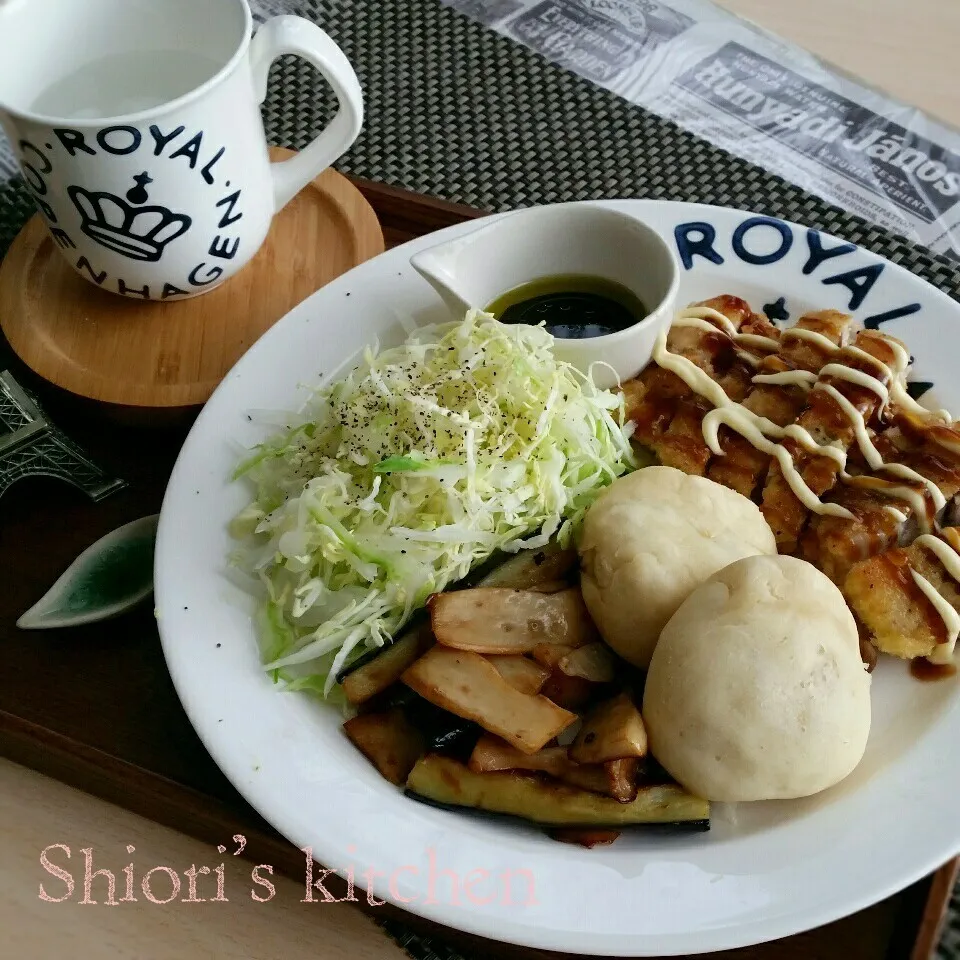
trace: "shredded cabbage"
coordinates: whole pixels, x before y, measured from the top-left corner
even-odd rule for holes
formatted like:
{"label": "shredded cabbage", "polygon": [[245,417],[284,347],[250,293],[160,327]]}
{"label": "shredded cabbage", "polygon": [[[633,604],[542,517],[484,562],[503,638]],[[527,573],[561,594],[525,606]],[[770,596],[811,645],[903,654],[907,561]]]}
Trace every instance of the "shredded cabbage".
{"label": "shredded cabbage", "polygon": [[262,661],[287,687],[329,694],[341,669],[366,650],[389,642],[431,594],[460,579],[495,552],[542,547],[552,536],[568,543],[582,515],[602,489],[633,464],[621,395],[598,389],[579,370],[553,357],[553,337],[542,328],[498,323],[491,315],[472,310],[463,321],[417,330],[399,348],[365,351],[362,363],[344,378],[314,392],[295,425],[259,445],[235,473],[253,484],[254,501],[233,520],[232,533],[243,541],[233,560],[262,584],[263,596],[257,621]]}

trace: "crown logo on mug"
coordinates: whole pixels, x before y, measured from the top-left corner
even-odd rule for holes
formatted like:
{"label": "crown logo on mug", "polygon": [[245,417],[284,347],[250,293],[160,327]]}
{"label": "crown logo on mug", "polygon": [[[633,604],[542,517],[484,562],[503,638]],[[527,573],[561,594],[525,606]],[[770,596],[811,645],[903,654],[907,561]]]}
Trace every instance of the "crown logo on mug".
{"label": "crown logo on mug", "polygon": [[126,199],[107,192],[90,192],[76,185],[68,187],[67,192],[81,216],[81,231],[103,246],[132,259],[156,262],[160,260],[167,245],[187,231],[193,221],[189,216],[172,213],[169,209],[159,206],[134,206],[146,203],[150,199],[145,185],[154,181],[144,172],[133,177],[135,184],[126,194]]}
{"label": "crown logo on mug", "polygon": [[[44,28],[38,29],[36,4],[0,4],[0,64],[22,64],[22,69],[0,71],[0,122],[17,150],[23,179],[57,248],[79,277],[117,295],[160,301],[195,296],[216,288],[243,268],[261,248],[277,212],[352,145],[363,125],[362,93],[354,70],[336,43],[309,19],[278,16],[261,25],[255,34],[248,0],[153,0],[148,4],[131,4],[123,0],[45,0]],[[314,140],[292,159],[271,164],[260,110],[273,61],[287,54],[304,58],[325,77],[338,99],[339,111]],[[75,38],[93,36],[104,42],[77,43]]]}

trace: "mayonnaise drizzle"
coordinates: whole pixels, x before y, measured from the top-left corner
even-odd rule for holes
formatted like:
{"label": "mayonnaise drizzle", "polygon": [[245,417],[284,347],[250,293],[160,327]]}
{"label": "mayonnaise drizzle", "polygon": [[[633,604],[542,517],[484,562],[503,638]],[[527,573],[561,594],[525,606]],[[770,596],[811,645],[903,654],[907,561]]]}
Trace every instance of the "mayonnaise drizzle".
{"label": "mayonnaise drizzle", "polygon": [[946,601],[926,578],[911,569],[911,573],[913,580],[934,606],[943,621],[947,634],[947,640],[945,644],[939,644],[927,658],[934,663],[948,663],[952,660],[957,638],[960,633],[960,614]]}
{"label": "mayonnaise drizzle", "polygon": [[734,338],[737,342],[742,344],[772,351],[778,350],[780,346],[779,341],[769,337],[753,334],[749,334],[737,333]]}
{"label": "mayonnaise drizzle", "polygon": [[881,404],[886,405],[889,398],[889,392],[886,386],[878,379],[864,372],[840,363],[830,363],[821,368],[820,376],[829,376],[849,382],[875,393],[879,397]]}
{"label": "mayonnaise drizzle", "polygon": [[[929,411],[912,398],[906,390],[906,373],[910,365],[909,353],[895,340],[884,338],[894,355],[893,368],[855,344],[841,348],[820,333],[800,328],[790,328],[782,336],[807,340],[832,356],[843,351],[876,369],[880,378],[839,362],[829,362],[817,373],[799,370],[753,375],[752,383],[791,386],[821,390],[830,395],[850,421],[858,447],[871,468],[924,485],[939,514],[947,500],[935,483],[904,464],[885,463],[869,435],[863,415],[844,394],[820,378],[827,377],[845,381],[875,393],[883,409],[892,402],[907,411],[925,417],[936,416],[946,424],[954,422],[948,411]],[[720,386],[693,362],[666,349],[666,333],[660,333],[653,352],[655,362],[679,376],[691,390],[707,398],[715,407],[703,417],[702,429],[705,443],[716,456],[724,453],[718,437],[721,424],[746,438],[753,446],[776,459],[791,490],[806,508],[817,514],[856,520],[855,514],[840,505],[821,501],[800,475],[788,450],[768,437],[790,437],[808,451],[831,459],[839,466],[841,481],[857,485],[858,478],[845,473],[847,452],[829,444],[819,444],[810,433],[798,424],[782,427],[731,400]],[[949,544],[930,533],[930,520],[924,495],[913,487],[884,484],[859,484],[878,494],[908,502],[924,533],[914,542],[934,553],[950,576],[960,587],[960,554]],[[936,664],[952,663],[960,628],[960,615],[926,578],[910,567],[911,578],[935,608],[944,625],[948,641],[937,646],[927,659]],[[675,323],[717,330],[707,319],[716,320],[721,330],[742,346],[776,350],[779,345],[773,338],[738,333],[729,318],[710,307],[688,308]],[[888,504],[881,508],[903,524],[909,515]],[[737,351],[739,358],[756,367],[759,359],[745,351]],[[950,439],[933,437],[943,447],[960,453]]]}
{"label": "mayonnaise drizzle", "polygon": [[917,546],[925,547],[935,554],[953,580],[960,584],[960,557],[954,549],[942,539],[932,535],[922,535],[914,541]]}
{"label": "mayonnaise drizzle", "polygon": [[691,306],[683,310],[680,320],[693,319],[714,319],[719,323],[724,332],[733,337],[737,335],[737,328],[729,318],[721,312],[713,308],[702,306]]}
{"label": "mayonnaise drizzle", "polygon": [[946,410],[933,411],[924,407],[911,397],[907,391],[905,382],[897,378],[891,386],[891,400],[897,405],[910,412],[925,417],[936,417],[948,425],[953,423],[952,415]]}
{"label": "mayonnaise drizzle", "polygon": [[882,470],[904,479],[913,480],[926,486],[936,507],[936,512],[938,513],[946,506],[946,499],[936,484],[916,471],[906,465],[894,463],[883,463]]}
{"label": "mayonnaise drizzle", "polygon": [[849,400],[832,385],[819,382],[813,388],[828,393],[849,418],[854,429],[855,437],[859,447],[869,465],[874,471],[884,464],[882,458],[870,439],[863,416]]}
{"label": "mayonnaise drizzle", "polygon": [[[895,498],[909,503],[913,512],[916,516],[921,529],[925,532],[929,532],[931,528],[926,502],[923,494],[913,488],[895,485],[870,486],[871,492],[884,496]],[[852,480],[855,484],[856,477],[843,476],[843,479],[848,482]]]}
{"label": "mayonnaise drizzle", "polygon": [[835,344],[827,337],[817,332],[807,329],[794,327],[786,330],[782,333],[782,338],[791,337],[807,340],[816,344],[829,353],[837,353],[842,348]]}
{"label": "mayonnaise drizzle", "polygon": [[[685,312],[675,320],[672,325],[678,327],[692,327],[715,333],[722,332],[737,344],[764,349],[770,351],[777,351],[780,345],[778,340],[768,337],[755,334],[738,333],[728,319],[727,322],[728,328],[720,330],[705,317],[687,315]],[[717,313],[718,318],[724,315]]]}
{"label": "mayonnaise drizzle", "polygon": [[[807,431],[797,425],[790,425],[796,429],[782,428],[768,419],[757,415],[730,399],[719,385],[708,374],[687,358],[669,352],[666,348],[666,332],[658,334],[652,357],[661,367],[669,370],[682,379],[692,391],[707,398],[716,408],[705,415],[702,427],[705,441],[713,453],[722,455],[718,434],[720,424],[724,423],[763,452],[776,458],[791,490],[807,508],[819,514],[836,516],[854,520],[854,514],[838,504],[823,503],[804,481],[786,448],[770,442],[764,434],[792,436],[804,445],[811,444],[816,452],[829,456],[825,451],[828,447],[817,444]],[[844,452],[831,448],[837,454],[845,456]]]}
{"label": "mayonnaise drizzle", "polygon": [[724,407],[732,402],[720,386],[707,373],[686,357],[668,351],[666,345],[667,334],[662,330],[656,340],[653,352],[653,359],[659,366],[672,372],[682,380],[692,391],[705,397],[716,407]]}
{"label": "mayonnaise drizzle", "polygon": [[[841,481],[856,482],[845,470],[847,452],[831,444],[820,444],[799,423],[782,427],[731,400],[716,381],[688,358],[669,352],[666,347],[666,333],[660,333],[652,357],[661,367],[670,370],[684,381],[690,389],[708,399],[715,407],[703,419],[702,429],[705,442],[714,455],[724,455],[718,439],[721,424],[740,434],[758,449],[776,458],[791,490],[806,507],[817,514],[856,519],[852,512],[838,504],[824,503],[803,480],[786,448],[770,441],[769,437],[792,438],[809,452],[832,459],[841,470]],[[797,385],[805,389],[819,389],[830,395],[850,421],[858,447],[873,471],[884,469],[899,477],[916,481],[926,486],[938,512],[945,506],[946,500],[936,484],[905,465],[885,463],[871,439],[863,416],[850,400],[831,384],[823,382],[820,377],[826,376],[852,383],[874,392],[884,407],[903,390],[904,374],[910,363],[909,353],[898,342],[885,338],[895,358],[893,368],[857,346],[839,347],[822,334],[801,328],[790,328],[782,335],[806,339],[834,355],[842,350],[871,364],[887,382],[839,362],[829,362],[817,373],[800,370],[754,375],[752,382],[760,384]],[[718,329],[706,319],[714,319],[730,337],[763,346],[779,347],[772,338],[737,333],[733,323],[720,312],[708,307],[696,307],[685,310],[675,321],[676,325],[694,326],[713,331]],[[924,531],[931,529],[925,499],[917,490],[906,486],[879,485],[870,488],[881,495],[896,497],[909,503]],[[884,507],[903,522],[908,519],[907,515],[893,507]],[[750,355],[737,352],[746,359]]]}
{"label": "mayonnaise drizzle", "polygon": [[759,374],[752,377],[752,382],[758,384],[798,386],[805,390],[809,390],[818,377],[817,373],[803,370],[790,370],[771,374]]}
{"label": "mayonnaise drizzle", "polygon": [[[947,410],[932,411],[924,407],[911,397],[907,392],[905,378],[901,377],[894,378],[890,392],[892,402],[911,412],[926,417],[933,416],[950,425],[953,421],[951,414]],[[896,355],[898,372],[902,374],[906,372],[910,365],[910,355],[903,345],[893,339],[887,338],[886,342]]]}
{"label": "mayonnaise drizzle", "polygon": [[[843,348],[845,353],[855,356],[879,369],[884,376],[889,376],[890,372],[890,368],[881,360],[859,347],[851,344]],[[905,368],[901,369],[898,362],[896,369],[898,373],[902,373]]]}
{"label": "mayonnaise drizzle", "polygon": [[740,404],[728,404],[708,412],[703,421],[703,433],[706,444],[714,454],[724,455],[719,440],[719,428],[722,423],[741,435],[759,450],[777,459],[785,479],[797,498],[810,510],[819,514],[836,516],[847,519],[855,519],[854,514],[839,504],[823,503],[805,482],[797,469],[787,448],[769,441],[765,433],[782,436],[794,436],[803,446],[825,455],[827,450],[845,459],[844,451],[819,445],[803,428],[791,425],[797,429],[781,428],[765,418],[758,417]]}
{"label": "mayonnaise drizzle", "polygon": [[[933,586],[927,579],[911,569],[911,574],[915,582],[935,607],[943,622],[947,635],[946,643],[937,645],[935,649],[927,658],[930,662],[943,664],[952,662],[957,639],[960,634],[960,616],[954,608]],[[931,551],[941,563],[947,573],[956,583],[960,584],[960,557],[950,544],[933,535],[926,534],[917,538],[915,544]]]}

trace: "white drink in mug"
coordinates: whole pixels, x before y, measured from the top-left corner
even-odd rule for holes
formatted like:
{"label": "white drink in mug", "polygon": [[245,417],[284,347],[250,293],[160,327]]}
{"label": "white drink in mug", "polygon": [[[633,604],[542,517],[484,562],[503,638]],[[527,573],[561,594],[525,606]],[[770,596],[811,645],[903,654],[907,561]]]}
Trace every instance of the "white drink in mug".
{"label": "white drink in mug", "polygon": [[[130,297],[162,301],[194,296],[215,288],[241,269],[260,249],[274,215],[311,180],[352,146],[362,126],[362,95],[356,75],[340,49],[319,27],[298,16],[270,19],[252,38],[252,17],[246,0],[0,0],[0,122],[15,148],[25,182],[59,250],[78,274],[104,290]],[[309,146],[293,159],[271,164],[260,114],[271,64],[282,54],[298,54],[317,67],[333,88],[340,105],[336,116]]]}

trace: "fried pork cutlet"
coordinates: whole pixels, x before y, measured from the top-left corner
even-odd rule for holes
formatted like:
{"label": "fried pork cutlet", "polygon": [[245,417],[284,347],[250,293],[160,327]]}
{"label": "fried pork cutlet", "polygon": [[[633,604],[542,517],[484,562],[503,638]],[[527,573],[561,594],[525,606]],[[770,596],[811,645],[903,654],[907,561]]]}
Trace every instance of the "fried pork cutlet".
{"label": "fried pork cutlet", "polygon": [[960,489],[960,429],[937,423],[922,424],[914,415],[892,412],[892,425],[872,440],[885,465],[874,472],[867,469],[837,485],[825,499],[842,505],[855,515],[852,520],[829,516],[814,516],[801,539],[801,555],[839,584],[843,583],[851,566],[857,562],[897,546],[906,546],[919,534],[929,532],[938,520],[949,522],[947,505],[955,502]]}
{"label": "fried pork cutlet", "polygon": [[[711,376],[730,399],[740,403],[749,394],[756,368],[777,346],[780,332],[766,317],[756,315],[743,322],[736,336],[732,338],[713,356]],[[713,406],[708,400],[693,393],[689,399],[679,404],[675,415],[663,435],[659,438],[656,449],[660,462],[691,474],[704,475],[711,453],[703,437],[702,425],[704,417]]]}
{"label": "fried pork cutlet", "polygon": [[872,641],[881,652],[904,659],[928,657],[937,661],[949,659],[956,636],[956,625],[960,623],[960,589],[956,577],[960,570],[960,532],[948,527],[937,536],[924,535],[908,547],[894,549],[855,564],[845,579],[842,591],[860,623],[866,628]]}
{"label": "fried pork cutlet", "polygon": [[[854,418],[861,418],[868,424],[883,407],[886,398],[883,392],[891,380],[899,358],[898,352],[882,333],[862,329],[857,335],[853,347],[843,347],[821,371],[815,388],[809,393],[806,407],[796,422],[820,445],[830,445],[846,454],[858,437]],[[811,513],[793,491],[778,461],[772,459],[763,490],[761,509],[774,532],[779,553],[792,554],[797,551],[799,537]],[[841,465],[833,458],[807,450],[791,436],[781,441],[807,487],[819,498],[832,489],[841,473]],[[879,391],[842,375],[845,368],[868,377],[868,382],[878,383]]]}
{"label": "fried pork cutlet", "polygon": [[[807,313],[797,321],[796,325],[781,336],[779,352],[763,358],[753,372],[755,378],[775,376],[782,382],[753,382],[742,403],[745,408],[783,427],[795,422],[806,405],[809,382],[783,382],[779,375],[799,371],[815,374],[834,357],[832,347],[840,346],[844,340],[852,317],[832,310]],[[765,478],[771,457],[728,427],[722,426],[718,435],[723,456],[712,458],[707,470],[707,477],[733,489],[747,497],[754,498],[758,487]],[[809,331],[819,336],[808,338],[796,335],[796,331]],[[826,343],[818,338],[826,338]]]}
{"label": "fried pork cutlet", "polygon": [[[688,423],[702,420],[702,413],[697,416],[704,403],[681,378],[669,371],[652,363],[637,378],[623,385],[627,419],[634,423],[634,438],[657,454],[662,462],[690,472],[697,472],[702,453],[698,450],[687,453]],[[754,313],[746,302],[739,298],[723,295],[691,306],[704,309],[703,325],[688,326],[673,324],[667,338],[667,350],[688,360],[704,371],[713,379],[724,382],[736,392],[738,385],[742,396],[748,388],[750,364],[739,355],[737,346],[729,333],[739,333],[746,323],[750,332],[773,327],[762,316]],[[669,440],[664,440],[675,419],[678,423]],[[708,316],[713,311],[719,313],[727,322]]]}

